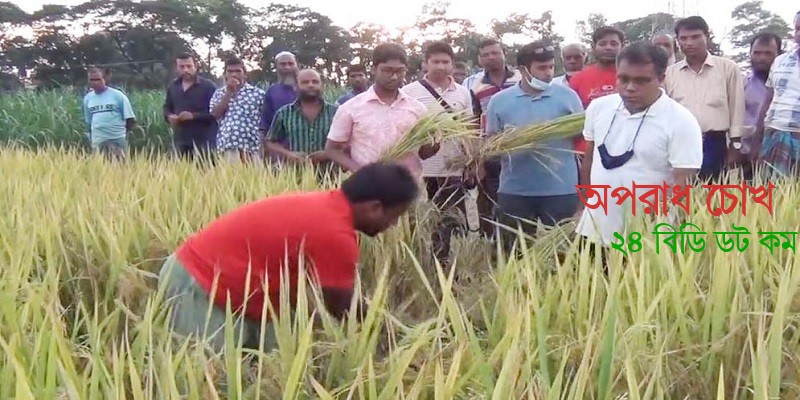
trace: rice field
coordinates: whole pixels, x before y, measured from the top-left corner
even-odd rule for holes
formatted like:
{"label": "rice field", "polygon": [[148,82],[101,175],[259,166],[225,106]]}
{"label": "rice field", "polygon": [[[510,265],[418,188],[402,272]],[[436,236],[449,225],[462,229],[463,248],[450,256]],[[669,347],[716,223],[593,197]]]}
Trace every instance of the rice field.
{"label": "rice field", "polygon": [[[228,210],[248,201],[285,192],[321,188],[313,171],[222,165],[207,170],[185,162],[141,152],[125,164],[112,164],[74,148],[0,147],[0,196],[4,217],[0,221],[0,399],[664,399],[800,399],[800,271],[797,257],[790,249],[768,249],[759,243],[756,231],[798,231],[798,185],[795,181],[775,182],[774,216],[748,203],[748,212],[715,217],[706,210],[704,189],[695,189],[689,221],[707,232],[731,230],[731,223],[754,233],[745,252],[722,252],[710,235],[703,251],[671,254],[662,243],[657,255],[652,222],[639,217],[631,223],[642,235],[642,249],[626,258],[613,249],[608,273],[571,239],[574,224],[546,231],[515,260],[499,256],[492,245],[472,236],[455,242],[454,268],[446,270],[431,262],[429,237],[437,212],[423,202],[395,228],[377,238],[363,238],[359,290],[369,299],[370,311],[363,325],[325,320],[322,328],[315,329],[309,311],[319,299],[313,287],[303,287],[298,318],[283,317],[276,325],[280,349],[272,353],[242,350],[230,330],[226,350],[217,355],[197,341],[172,336],[165,328],[165,312],[155,281],[162,260],[188,235]],[[30,121],[28,129],[43,138],[54,134],[66,142],[82,128],[62,112],[70,107],[53,94],[0,100],[2,117]],[[0,121],[4,136],[11,131]]]}

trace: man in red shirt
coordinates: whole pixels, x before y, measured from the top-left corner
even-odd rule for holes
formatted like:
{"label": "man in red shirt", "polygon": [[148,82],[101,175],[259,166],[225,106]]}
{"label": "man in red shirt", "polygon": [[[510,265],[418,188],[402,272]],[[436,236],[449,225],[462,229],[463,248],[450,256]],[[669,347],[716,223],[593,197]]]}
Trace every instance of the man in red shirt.
{"label": "man in red shirt", "polygon": [[[290,302],[295,302],[300,263],[320,287],[327,312],[340,319],[345,316],[351,303],[360,252],[356,230],[372,237],[392,227],[418,197],[419,187],[416,180],[406,168],[397,164],[375,163],[361,168],[343,182],[340,189],[279,195],[253,202],[224,215],[188,239],[165,263],[159,278],[172,308],[171,327],[178,333],[209,337],[213,347],[220,350],[224,345],[224,331],[228,301],[236,319],[235,330],[237,340],[241,331],[243,347],[258,348],[263,335],[266,349],[277,347],[271,322],[279,313],[281,286],[288,286]],[[265,331],[260,330],[262,318],[266,320]]]}
{"label": "man in red shirt", "polygon": [[[610,94],[616,93],[616,59],[620,52],[624,41],[624,33],[619,29],[607,26],[596,29],[592,36],[593,46],[592,50],[596,63],[588,66],[573,76],[569,82],[570,87],[577,92],[583,104],[585,110],[594,99]],[[582,154],[586,149],[586,143],[580,135],[575,141],[575,150]]]}

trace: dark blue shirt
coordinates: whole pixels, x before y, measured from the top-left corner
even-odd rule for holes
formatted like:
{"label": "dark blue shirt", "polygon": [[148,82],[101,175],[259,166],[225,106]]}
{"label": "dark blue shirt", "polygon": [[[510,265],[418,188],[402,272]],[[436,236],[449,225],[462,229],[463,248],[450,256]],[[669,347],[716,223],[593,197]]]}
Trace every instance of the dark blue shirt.
{"label": "dark blue shirt", "polygon": [[264,101],[262,116],[260,127],[264,132],[268,132],[277,111],[285,105],[292,103],[297,99],[297,95],[294,86],[281,83],[275,83],[267,89]]}
{"label": "dark blue shirt", "polygon": [[165,120],[171,114],[177,115],[186,110],[194,115],[194,119],[181,122],[175,129],[175,143],[186,144],[198,141],[213,141],[216,135],[217,123],[214,117],[209,112],[210,101],[216,89],[216,85],[211,81],[202,77],[198,77],[196,82],[184,91],[182,84],[182,78],[177,78],[168,86],[163,110]]}

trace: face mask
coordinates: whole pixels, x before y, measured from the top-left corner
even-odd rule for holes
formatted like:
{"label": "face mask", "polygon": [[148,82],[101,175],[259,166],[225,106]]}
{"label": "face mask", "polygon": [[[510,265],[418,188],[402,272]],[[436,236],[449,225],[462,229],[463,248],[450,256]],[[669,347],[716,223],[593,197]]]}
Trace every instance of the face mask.
{"label": "face mask", "polygon": [[[626,164],[633,157],[634,153],[633,148],[645,118],[649,110],[649,107],[643,116],[638,126],[637,130],[628,150],[620,155],[614,156],[610,155],[604,142],[598,147],[598,151],[603,167],[609,170],[618,168]],[[606,137],[607,138],[610,133],[617,114],[615,113],[608,130]]]}
{"label": "face mask", "polygon": [[550,84],[549,82],[545,82],[538,79],[532,76],[531,76],[528,82],[531,87],[536,90],[543,91],[549,88]]}
{"label": "face mask", "polygon": [[603,144],[597,148],[600,155],[601,162],[605,169],[609,170],[614,169],[620,167],[624,165],[633,157],[634,153],[632,148],[620,155],[616,156],[612,156],[609,154],[605,144]]}

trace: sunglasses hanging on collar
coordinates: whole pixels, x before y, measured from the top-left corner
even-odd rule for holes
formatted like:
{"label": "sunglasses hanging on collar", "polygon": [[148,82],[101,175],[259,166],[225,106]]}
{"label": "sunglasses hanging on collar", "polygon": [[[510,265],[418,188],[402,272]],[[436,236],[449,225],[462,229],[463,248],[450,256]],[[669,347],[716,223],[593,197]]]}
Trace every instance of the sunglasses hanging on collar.
{"label": "sunglasses hanging on collar", "polygon": [[614,114],[603,143],[598,148],[599,153],[602,165],[608,170],[618,168],[626,164],[634,155],[633,147],[638,136],[646,116],[649,111],[649,106],[646,110],[638,126],[634,137],[627,151],[619,155],[614,156],[610,155],[605,144],[605,142],[611,132],[611,128],[612,128],[619,110],[619,105]]}

